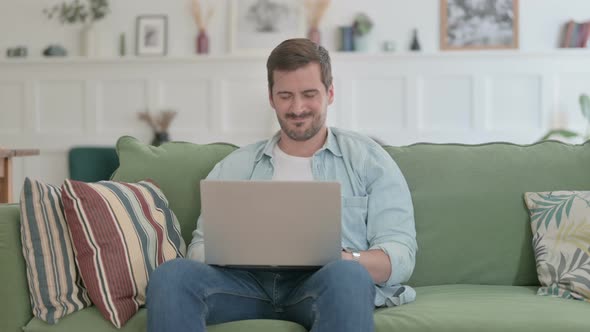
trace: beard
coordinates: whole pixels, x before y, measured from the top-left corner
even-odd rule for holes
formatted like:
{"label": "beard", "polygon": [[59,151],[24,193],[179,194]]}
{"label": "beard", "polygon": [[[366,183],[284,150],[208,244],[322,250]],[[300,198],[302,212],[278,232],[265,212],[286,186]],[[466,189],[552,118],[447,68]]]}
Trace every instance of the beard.
{"label": "beard", "polygon": [[[284,119],[277,115],[278,120],[282,131],[291,139],[295,141],[305,141],[313,137],[321,130],[325,123],[326,116],[325,111],[318,114],[316,118],[312,112],[307,112],[300,115],[296,115],[292,113],[287,113]],[[299,125],[299,126],[289,123],[289,120],[295,119],[296,120],[302,120],[308,117],[312,117],[310,127],[302,131],[304,124]]]}

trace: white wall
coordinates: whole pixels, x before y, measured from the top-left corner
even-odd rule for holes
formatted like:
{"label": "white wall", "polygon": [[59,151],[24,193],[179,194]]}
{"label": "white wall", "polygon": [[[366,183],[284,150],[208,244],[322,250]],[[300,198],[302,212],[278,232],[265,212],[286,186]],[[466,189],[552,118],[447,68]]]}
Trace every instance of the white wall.
{"label": "white wall", "polygon": [[[377,24],[373,33],[373,48],[378,49],[383,40],[392,40],[396,42],[398,50],[407,49],[412,28],[418,28],[424,51],[438,51],[439,39],[439,0],[334,0],[321,26],[324,44],[330,50],[336,50],[336,26],[350,24],[355,12],[366,11]],[[169,19],[170,35],[169,51],[172,56],[187,56],[193,54],[196,28],[189,13],[189,0],[111,0],[111,14],[102,22],[101,26],[105,46],[103,52],[105,56],[117,55],[117,39],[120,33],[127,33],[128,51],[133,50],[135,30],[135,17],[142,14],[167,14]],[[62,26],[56,21],[49,21],[42,13],[42,9],[61,0],[0,0],[0,51],[4,54],[6,48],[21,45],[28,46],[30,55],[39,55],[42,49],[50,43],[60,43],[70,50],[70,54],[75,55],[78,51],[78,27]],[[581,21],[590,20],[590,0],[520,0],[520,33],[521,51],[543,51],[555,48],[559,37],[561,25],[570,18]],[[212,54],[224,54],[228,51],[229,0],[207,0],[217,8],[210,27]]]}
{"label": "white wall", "polygon": [[[266,99],[265,56],[227,56],[229,0],[208,0],[218,6],[210,30],[212,56],[205,58],[192,57],[196,28],[188,12],[189,0],[111,0],[112,13],[102,24],[102,35],[111,47],[103,47],[104,56],[115,56],[118,34],[127,33],[128,50],[132,52],[136,16],[144,14],[167,14],[169,19],[171,59],[115,59],[3,60],[5,47],[27,45],[31,57],[39,56],[42,49],[50,43],[60,43],[77,56],[79,28],[61,26],[43,16],[42,9],[60,0],[0,0],[0,145],[27,148],[41,148],[41,156],[15,159],[14,193],[16,198],[24,176],[32,176],[57,185],[67,176],[66,152],[72,145],[112,145],[120,135],[131,134],[147,142],[150,138],[148,127],[136,119],[136,112],[146,107],[153,109],[171,106],[180,112],[170,131],[174,139],[197,142],[226,141],[242,145],[266,137],[275,126]],[[377,22],[373,35],[374,49],[385,40],[395,40],[400,51],[407,49],[412,28],[419,28],[424,54],[365,55],[333,54],[337,99],[330,112],[329,124],[360,131],[376,137],[390,144],[401,145],[419,141],[476,143],[498,140],[526,143],[534,142],[549,128],[551,120],[557,113],[567,118],[571,129],[582,131],[584,127],[577,100],[578,94],[590,92],[590,50],[555,51],[562,24],[571,18],[580,21],[590,20],[590,0],[520,0],[520,51],[438,53],[439,0],[334,0],[322,26],[323,42],[331,51],[336,49],[336,26],[349,24],[354,14],[361,10],[365,11]]]}
{"label": "white wall", "polygon": [[[18,148],[40,148],[42,153],[39,157],[16,158],[14,195],[18,194],[25,175],[59,185],[67,175],[67,150],[76,145],[113,145],[121,135],[131,135],[147,143],[152,138],[148,126],[137,119],[137,112],[147,107],[153,109],[173,108],[179,113],[170,130],[172,139],[200,143],[221,141],[244,145],[268,137],[278,129],[273,111],[268,103],[264,67],[266,56],[214,56],[199,58],[106,60],[102,59],[0,61],[0,145]],[[584,51],[553,51],[540,53],[498,52],[390,55],[334,54],[336,100],[329,110],[328,124],[361,132],[393,145],[404,145],[421,141],[475,143],[494,141],[531,143],[539,139],[551,126],[551,120],[557,113],[568,121],[571,129],[581,132],[586,128],[577,101],[580,93],[587,93],[590,86],[590,57]]]}

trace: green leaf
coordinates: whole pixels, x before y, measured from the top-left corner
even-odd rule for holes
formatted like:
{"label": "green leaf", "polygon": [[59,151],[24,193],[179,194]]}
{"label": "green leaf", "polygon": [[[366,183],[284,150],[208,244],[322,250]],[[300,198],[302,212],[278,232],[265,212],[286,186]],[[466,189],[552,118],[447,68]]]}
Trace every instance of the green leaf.
{"label": "green leaf", "polygon": [[581,135],[577,133],[570,130],[564,129],[554,129],[552,130],[551,130],[539,140],[541,141],[546,140],[553,136],[562,136],[566,138],[572,138],[581,136]]}
{"label": "green leaf", "polygon": [[561,276],[567,272],[566,270],[565,272],[566,265],[566,261],[567,261],[563,253],[560,253],[560,257],[559,264],[557,272],[558,275],[558,280],[561,279],[559,276]]}
{"label": "green leaf", "polygon": [[581,96],[580,94],[579,101],[580,104],[582,115],[587,119],[585,120],[590,121],[590,98],[588,95],[584,94],[582,94]]}
{"label": "green leaf", "polygon": [[547,229],[554,217],[556,225],[559,228],[564,208],[566,209],[566,214],[569,214],[569,209],[571,209],[571,202],[575,199],[576,195],[568,194],[556,195],[551,192],[551,193],[545,195],[539,194],[540,199],[529,199],[537,206],[531,209],[531,223],[536,223],[536,231],[538,231],[543,224]]}
{"label": "green leaf", "polygon": [[[532,200],[534,203],[540,206],[544,206],[551,207],[555,206],[555,204],[548,202],[540,201],[536,200]],[[550,199],[544,198],[547,200],[549,200]]]}
{"label": "green leaf", "polygon": [[558,277],[554,267],[551,264],[547,264],[547,268],[551,278],[551,282],[552,284],[558,281]]}
{"label": "green leaf", "polygon": [[[560,203],[560,207],[557,210],[556,216],[556,220],[559,224],[559,220],[560,221],[562,217],[562,213],[565,205],[561,204]],[[556,226],[559,227],[559,225]]]}
{"label": "green leaf", "polygon": [[551,219],[552,219],[555,212],[555,209],[551,209],[548,214],[546,218],[544,224],[545,222],[545,228],[547,229],[550,223]]}
{"label": "green leaf", "polygon": [[572,198],[571,201],[570,199],[566,205],[566,215],[568,218],[572,207],[572,205],[574,200]]}
{"label": "green leaf", "polygon": [[579,248],[577,248],[574,253],[573,258],[572,256],[571,263],[569,269],[569,271],[572,271],[576,265],[576,263],[581,253],[581,249]]}

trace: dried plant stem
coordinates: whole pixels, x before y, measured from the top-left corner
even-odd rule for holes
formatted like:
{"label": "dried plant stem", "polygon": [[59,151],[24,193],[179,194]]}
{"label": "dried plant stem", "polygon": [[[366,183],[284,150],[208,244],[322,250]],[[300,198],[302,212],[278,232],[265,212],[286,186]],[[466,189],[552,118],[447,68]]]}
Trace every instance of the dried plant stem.
{"label": "dried plant stem", "polygon": [[192,14],[196,24],[199,30],[206,30],[210,20],[213,15],[214,11],[214,7],[209,7],[206,16],[204,16],[203,7],[200,0],[192,0]]}
{"label": "dried plant stem", "polygon": [[143,112],[139,112],[138,115],[139,119],[145,121],[155,133],[160,133],[167,132],[173,119],[178,112],[170,110],[165,110],[167,111],[162,111],[155,115],[154,115],[148,111]]}
{"label": "dried plant stem", "polygon": [[306,0],[305,5],[309,14],[309,24],[310,28],[318,28],[321,21],[331,3],[331,0]]}

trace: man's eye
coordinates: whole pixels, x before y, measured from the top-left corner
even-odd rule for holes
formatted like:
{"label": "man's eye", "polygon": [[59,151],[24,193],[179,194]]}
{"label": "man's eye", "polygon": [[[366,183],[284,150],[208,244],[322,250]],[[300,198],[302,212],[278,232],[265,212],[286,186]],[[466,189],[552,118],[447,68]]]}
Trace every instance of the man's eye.
{"label": "man's eye", "polygon": [[314,92],[310,92],[312,93],[306,93],[305,92],[304,97],[308,98],[312,98],[316,96],[316,93]]}
{"label": "man's eye", "polygon": [[287,94],[283,94],[279,95],[279,98],[283,100],[287,100],[291,98],[291,95]]}

